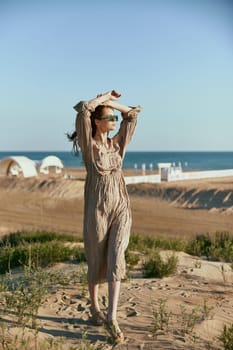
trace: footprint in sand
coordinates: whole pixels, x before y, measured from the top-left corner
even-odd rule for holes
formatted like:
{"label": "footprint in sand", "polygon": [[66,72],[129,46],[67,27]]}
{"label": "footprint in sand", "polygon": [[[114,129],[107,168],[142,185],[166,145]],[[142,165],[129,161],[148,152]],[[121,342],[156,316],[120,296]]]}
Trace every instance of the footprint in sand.
{"label": "footprint in sand", "polygon": [[83,312],[87,309],[80,303],[77,307],[77,311],[82,312]]}
{"label": "footprint in sand", "polygon": [[127,307],[126,310],[126,316],[129,317],[133,317],[141,315],[136,311],[136,309],[131,307]]}

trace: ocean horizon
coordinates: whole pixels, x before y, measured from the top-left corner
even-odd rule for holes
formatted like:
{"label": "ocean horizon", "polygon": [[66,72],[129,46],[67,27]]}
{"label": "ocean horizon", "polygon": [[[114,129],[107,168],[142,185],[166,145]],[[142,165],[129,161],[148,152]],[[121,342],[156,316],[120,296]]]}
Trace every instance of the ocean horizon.
{"label": "ocean horizon", "polygon": [[[147,170],[158,170],[158,163],[171,163],[175,166],[181,166],[185,170],[210,170],[233,169],[233,151],[127,151],[123,163],[123,168],[128,169],[141,169],[143,165]],[[61,159],[65,167],[79,168],[84,166],[81,154],[78,157],[73,155],[71,151],[0,151],[0,160],[12,156],[25,156],[37,162],[41,162],[46,156],[53,155]]]}

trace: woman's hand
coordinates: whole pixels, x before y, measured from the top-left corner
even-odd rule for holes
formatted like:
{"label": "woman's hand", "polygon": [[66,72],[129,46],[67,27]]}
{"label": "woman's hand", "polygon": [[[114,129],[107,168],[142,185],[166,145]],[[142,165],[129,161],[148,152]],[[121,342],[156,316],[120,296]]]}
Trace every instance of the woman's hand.
{"label": "woman's hand", "polygon": [[122,95],[114,90],[110,90],[109,92],[103,94],[99,94],[98,93],[97,98],[103,97],[105,101],[101,104],[105,104],[109,101],[114,101],[118,100],[121,96]]}
{"label": "woman's hand", "polygon": [[110,103],[112,103],[117,100],[121,97],[121,94],[115,91],[115,90],[111,90],[107,92],[102,94],[98,94],[95,98],[89,101],[88,101],[94,110],[97,106],[101,105],[105,105],[105,106],[109,104]]}
{"label": "woman's hand", "polygon": [[110,100],[113,101],[114,101],[120,98],[121,96],[121,94],[114,90],[112,90],[108,93],[110,93]]}

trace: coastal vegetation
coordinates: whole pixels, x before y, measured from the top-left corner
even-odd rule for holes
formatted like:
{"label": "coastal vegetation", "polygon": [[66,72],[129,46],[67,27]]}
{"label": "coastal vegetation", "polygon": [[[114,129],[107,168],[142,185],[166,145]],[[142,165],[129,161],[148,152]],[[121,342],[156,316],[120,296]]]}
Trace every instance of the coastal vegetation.
{"label": "coastal vegetation", "polygon": [[[206,234],[197,236],[191,239],[186,239],[178,237],[166,237],[146,236],[138,234],[132,234],[128,248],[126,252],[126,261],[129,270],[133,269],[139,262],[141,256],[143,255],[144,277],[163,277],[175,273],[177,261],[173,253],[168,257],[166,262],[160,257],[159,250],[182,251],[191,255],[202,257],[209,260],[227,262],[233,264],[233,236],[227,232],[216,232],[215,235]],[[36,267],[43,267],[50,266],[58,262],[71,261],[76,263],[85,262],[85,256],[82,239],[75,235],[44,231],[18,231],[5,236],[0,241],[0,273],[4,273],[15,267],[24,266],[28,261],[30,257]]]}
{"label": "coastal vegetation", "polygon": [[223,330],[219,338],[222,343],[223,343],[224,349],[225,350],[232,350],[233,348],[233,324],[231,324],[228,328],[225,324]]}
{"label": "coastal vegetation", "polygon": [[26,265],[30,258],[36,268],[49,266],[56,263],[71,260],[69,261],[81,262],[85,261],[84,249],[78,245],[81,240],[73,235],[64,234],[64,235],[58,233],[42,231],[28,232],[21,231],[23,232],[18,232],[12,233],[4,237],[0,242],[0,273],[8,272],[13,268]]}
{"label": "coastal vegetation", "polygon": [[[177,260],[174,254],[175,251],[182,251],[188,254],[212,261],[218,261],[230,263],[233,269],[233,236],[227,232],[216,232],[215,236],[208,234],[202,235],[198,235],[194,238],[190,239],[186,239],[178,237],[159,237],[145,236],[137,234],[132,235],[130,241],[126,254],[126,259],[129,269],[131,269],[138,264],[140,259],[137,253],[139,252],[144,255],[143,272],[143,277],[156,277],[160,278],[174,274],[176,272]],[[159,253],[159,250],[166,250],[174,252],[167,256],[165,260],[163,260]],[[201,264],[200,260],[197,264]]]}

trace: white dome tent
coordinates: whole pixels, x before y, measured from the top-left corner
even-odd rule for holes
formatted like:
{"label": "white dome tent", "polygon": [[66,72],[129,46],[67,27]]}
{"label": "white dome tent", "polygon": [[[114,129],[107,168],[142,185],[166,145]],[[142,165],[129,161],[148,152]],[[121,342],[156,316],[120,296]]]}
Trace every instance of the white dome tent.
{"label": "white dome tent", "polygon": [[34,161],[24,156],[11,156],[6,158],[5,158],[0,161],[0,175],[16,176],[20,176],[22,174],[25,178],[30,177],[38,176]]}
{"label": "white dome tent", "polygon": [[45,174],[49,174],[49,168],[51,168],[51,167],[55,169],[55,173],[58,174],[60,174],[61,173],[64,166],[60,159],[58,157],[54,156],[48,156],[43,159],[39,168],[40,173]]}

